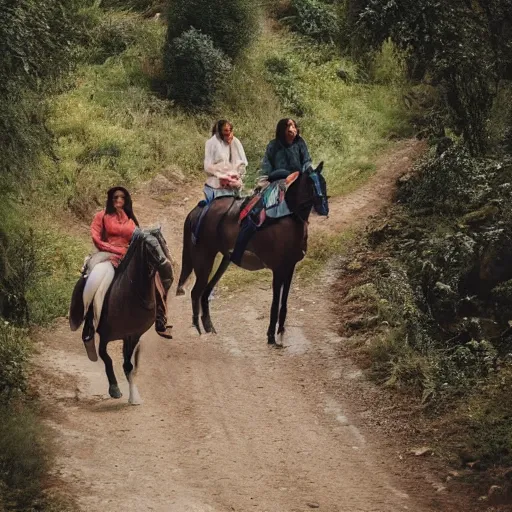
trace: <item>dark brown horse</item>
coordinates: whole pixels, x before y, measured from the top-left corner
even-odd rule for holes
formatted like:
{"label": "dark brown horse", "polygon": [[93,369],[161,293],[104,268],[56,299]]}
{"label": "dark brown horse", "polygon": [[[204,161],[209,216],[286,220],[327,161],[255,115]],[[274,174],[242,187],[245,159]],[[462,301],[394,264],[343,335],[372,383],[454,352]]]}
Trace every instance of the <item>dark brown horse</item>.
{"label": "dark brown horse", "polygon": [[[157,303],[156,294],[155,274],[158,271],[162,280],[166,282],[166,289],[170,288],[173,279],[169,253],[166,243],[158,228],[149,232],[136,231],[127,253],[116,272],[114,280],[106,296],[97,332],[100,338],[99,347],[99,354],[104,362],[109,385],[109,393],[112,398],[121,398],[122,394],[119,388],[113,368],[112,360],[107,351],[107,346],[110,341],[123,339],[123,368],[129,384],[129,403],[136,405],[141,403],[139,393],[134,381],[135,373],[138,364],[139,340],[144,333],[149,330],[155,321]],[[82,296],[83,284],[79,281],[75,287],[70,310],[70,325],[72,330],[77,330],[83,319],[83,303]],[[93,347],[93,355],[88,352],[90,360],[98,360]],[[146,240],[148,232],[152,238],[152,244]]]}
{"label": "dark brown horse", "polygon": [[[273,295],[267,339],[269,344],[276,344],[276,326],[279,319],[278,334],[284,334],[287,311],[287,301],[294,270],[297,263],[304,258],[307,248],[307,226],[312,207],[321,215],[328,215],[328,204],[325,181],[321,173],[323,166],[322,162],[316,170],[302,173],[286,192],[286,200],[292,215],[273,220],[269,225],[256,232],[246,249],[240,267],[249,270],[257,270],[268,267],[273,273]],[[199,315],[201,309],[203,326],[206,332],[215,332],[210,316],[209,305],[209,295],[230,264],[230,254],[234,247],[240,228],[238,221],[243,201],[228,197],[214,200],[205,216],[200,229],[197,244],[192,243],[192,230],[201,212],[201,208],[197,207],[189,213],[184,224],[182,267],[177,292],[177,296],[184,293],[183,286],[193,270],[197,278],[191,294],[194,325],[200,334]],[[208,281],[217,253],[223,254],[222,263],[209,283]]]}

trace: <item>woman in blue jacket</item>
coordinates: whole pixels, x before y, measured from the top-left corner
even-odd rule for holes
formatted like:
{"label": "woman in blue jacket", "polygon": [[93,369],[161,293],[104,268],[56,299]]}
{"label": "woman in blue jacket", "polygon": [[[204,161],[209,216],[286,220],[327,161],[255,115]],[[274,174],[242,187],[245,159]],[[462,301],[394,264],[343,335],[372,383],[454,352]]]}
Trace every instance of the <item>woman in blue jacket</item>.
{"label": "woman in blue jacket", "polygon": [[262,163],[260,171],[260,177],[267,177],[268,181],[284,178],[295,171],[304,172],[313,167],[312,163],[306,143],[300,135],[299,129],[295,121],[289,118],[279,120],[276,129],[276,137],[268,145]]}

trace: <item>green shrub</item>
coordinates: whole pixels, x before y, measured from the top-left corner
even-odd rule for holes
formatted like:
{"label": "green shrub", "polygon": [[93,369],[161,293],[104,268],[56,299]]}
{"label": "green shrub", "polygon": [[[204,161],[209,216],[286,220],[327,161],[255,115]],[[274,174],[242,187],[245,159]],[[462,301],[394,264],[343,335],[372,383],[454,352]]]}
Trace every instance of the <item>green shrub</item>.
{"label": "green shrub", "polygon": [[269,82],[273,87],[276,94],[280,100],[284,109],[293,115],[299,117],[303,117],[308,110],[302,94],[300,90],[300,82],[294,65],[288,58],[275,56],[268,58],[265,62],[265,67],[267,71],[267,78]]}
{"label": "green shrub", "polygon": [[407,203],[414,208],[431,208],[436,212],[457,214],[468,210],[473,207],[480,205],[490,192],[489,182],[500,163],[472,158],[468,150],[461,145],[453,145],[440,155],[431,158],[420,166],[418,174],[403,186],[399,193],[399,199]]}
{"label": "green shrub", "polygon": [[94,64],[102,64],[108,58],[122,53],[137,40],[138,19],[132,17],[111,15],[102,17],[99,22],[91,30],[89,34],[90,41],[87,46],[87,57],[90,62]]}
{"label": "green shrub", "polygon": [[55,318],[66,314],[71,291],[88,248],[81,240],[56,230],[56,225],[50,230],[44,222],[39,225],[31,219],[32,227],[27,227],[23,211],[16,210],[15,205],[11,205],[13,212],[21,218],[16,222],[8,219],[5,226],[4,255],[7,264],[5,273],[0,276],[0,317],[17,325],[38,324],[47,324]]}
{"label": "green shrub", "polygon": [[164,2],[161,0],[102,0],[101,6],[105,8],[132,9],[139,11],[144,11],[161,6],[163,7]]}
{"label": "green shrub", "polygon": [[30,347],[28,339],[24,330],[12,326],[2,319],[0,321],[0,404],[5,404],[14,398],[19,396],[25,391],[27,382],[26,369],[30,352]]}
{"label": "green shrub", "polygon": [[50,457],[48,443],[48,433],[34,412],[26,406],[20,404],[15,407],[0,407],[0,495],[2,510],[22,511],[47,510],[43,494],[43,483],[49,469]]}
{"label": "green shrub", "polygon": [[231,65],[222,52],[215,47],[211,38],[195,29],[190,29],[182,35],[172,40],[166,47],[164,65],[168,86],[168,95],[179,104],[188,107],[206,108],[211,106],[214,102],[217,91],[229,72]]}
{"label": "green shrub", "polygon": [[289,5],[288,9],[282,13],[281,21],[287,25],[293,30],[320,42],[328,42],[332,43],[338,40],[339,36],[339,20],[333,7],[317,0],[292,0]]}
{"label": "green shrub", "polygon": [[40,96],[61,72],[68,70],[73,64],[73,42],[79,38],[75,19],[78,2],[67,2],[65,6],[58,0],[20,0],[16,2],[3,2],[0,11],[0,47],[3,51],[0,63],[0,149],[2,156],[0,165],[1,185],[6,186],[8,176],[17,175],[27,175],[42,149],[49,150],[51,139],[44,125],[45,108]]}
{"label": "green shrub", "polygon": [[37,240],[32,230],[26,228],[20,222],[10,226],[5,249],[6,259],[9,264],[9,272],[0,283],[0,289],[3,297],[0,312],[6,319],[21,325],[29,323],[29,309],[26,296],[29,288],[37,278],[39,263],[37,256]]}
{"label": "green shrub", "polygon": [[252,0],[173,0],[169,8],[167,41],[170,42],[181,35],[192,27],[210,37],[214,46],[220,49],[231,58],[235,58],[240,55],[243,50],[247,48],[256,32],[258,26],[256,9]]}

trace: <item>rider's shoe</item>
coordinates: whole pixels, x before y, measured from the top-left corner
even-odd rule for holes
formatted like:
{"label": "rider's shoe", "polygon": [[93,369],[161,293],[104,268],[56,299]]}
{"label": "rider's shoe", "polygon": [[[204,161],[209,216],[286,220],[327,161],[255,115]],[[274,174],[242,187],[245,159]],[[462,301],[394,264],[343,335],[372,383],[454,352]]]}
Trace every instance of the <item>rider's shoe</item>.
{"label": "rider's shoe", "polygon": [[155,323],[155,330],[159,336],[160,336],[167,339],[172,339],[172,325],[166,325],[165,322],[160,319],[158,319]]}
{"label": "rider's shoe", "polygon": [[89,341],[94,340],[95,330],[92,315],[88,314],[85,319],[82,334],[82,339],[84,343]]}

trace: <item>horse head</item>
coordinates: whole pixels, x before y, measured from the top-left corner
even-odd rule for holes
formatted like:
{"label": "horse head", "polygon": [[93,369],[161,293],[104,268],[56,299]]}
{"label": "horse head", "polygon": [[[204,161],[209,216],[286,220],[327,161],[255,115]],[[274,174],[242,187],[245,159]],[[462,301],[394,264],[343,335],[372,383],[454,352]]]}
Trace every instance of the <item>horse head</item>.
{"label": "horse head", "polygon": [[329,212],[329,208],[327,192],[326,181],[322,173],[323,167],[323,161],[313,170],[312,168],[305,172],[313,186],[313,206],[318,215],[324,216],[328,216]]}
{"label": "horse head", "polygon": [[128,252],[122,261],[119,270],[126,270],[130,274],[130,278],[134,284],[140,287],[151,281],[159,267],[164,256],[169,257],[168,247],[162,234],[160,228],[154,228],[150,230],[144,230],[137,228],[134,233],[132,239]]}

